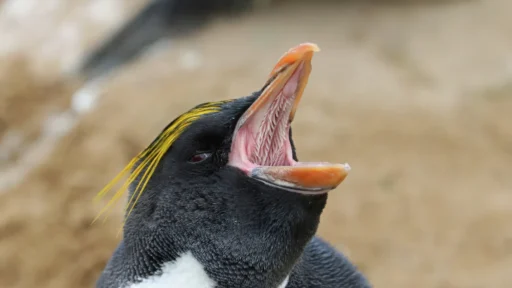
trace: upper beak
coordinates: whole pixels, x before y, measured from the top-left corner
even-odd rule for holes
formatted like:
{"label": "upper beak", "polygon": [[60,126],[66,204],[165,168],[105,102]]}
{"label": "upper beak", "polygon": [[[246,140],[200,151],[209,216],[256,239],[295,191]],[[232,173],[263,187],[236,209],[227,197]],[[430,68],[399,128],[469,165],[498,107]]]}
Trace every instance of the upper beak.
{"label": "upper beak", "polygon": [[[314,52],[320,51],[319,47],[315,44],[311,43],[304,43],[292,48],[281,57],[271,72],[261,94],[258,98],[247,110],[239,121],[238,126],[241,126],[249,118],[258,111],[261,110],[275,99],[293,76],[298,77],[294,102],[289,115],[289,122],[292,122],[310,75],[312,67],[311,62]],[[299,73],[298,75],[294,75],[295,72]]]}

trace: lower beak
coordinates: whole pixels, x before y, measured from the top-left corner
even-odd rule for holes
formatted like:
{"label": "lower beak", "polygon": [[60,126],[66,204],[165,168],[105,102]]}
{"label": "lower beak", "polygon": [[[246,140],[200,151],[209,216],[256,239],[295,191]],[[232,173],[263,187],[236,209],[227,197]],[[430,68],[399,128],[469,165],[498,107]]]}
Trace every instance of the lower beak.
{"label": "lower beak", "polygon": [[[247,147],[247,153],[238,159],[249,160],[251,164],[245,163],[246,171],[254,178],[273,186],[277,186],[284,189],[305,194],[316,194],[336,188],[345,178],[350,168],[347,164],[315,163],[306,163],[298,162],[293,159],[291,143],[289,139],[290,124],[294,117],[311,72],[312,67],[311,62],[313,53],[320,50],[316,44],[306,43],[292,48],[282,56],[272,71],[259,97],[247,110],[238,122],[235,132],[235,139],[240,129],[245,129],[243,133],[251,135],[246,140],[238,141],[244,144],[234,143],[232,150],[238,151]],[[286,140],[279,142],[280,137]],[[244,146],[244,148],[236,147],[236,145]],[[237,163],[239,167],[245,164]]]}

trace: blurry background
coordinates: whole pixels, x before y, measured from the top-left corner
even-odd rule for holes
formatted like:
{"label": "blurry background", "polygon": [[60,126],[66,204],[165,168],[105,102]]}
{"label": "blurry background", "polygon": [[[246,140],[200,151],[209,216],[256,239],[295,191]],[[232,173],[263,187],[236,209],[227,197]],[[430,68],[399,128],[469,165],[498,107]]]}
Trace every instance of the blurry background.
{"label": "blurry background", "polygon": [[77,69],[84,58],[149,2],[145,0],[4,0],[0,2],[0,287],[91,287],[120,239],[116,237],[122,214],[120,205],[105,223],[90,224],[103,205],[91,202],[95,194],[173,118],[200,102],[243,96],[259,89],[278,58],[291,47],[306,41],[318,43],[322,51],[313,58],[313,71],[293,127],[301,160],[349,162],[353,169],[344,183],[331,194],[318,233],[342,250],[366,273],[376,287],[432,287],[443,288],[512,287],[512,67],[512,0],[427,1],[260,1],[258,8],[237,17],[223,17],[212,21],[194,33],[155,45],[101,82],[86,82]]}

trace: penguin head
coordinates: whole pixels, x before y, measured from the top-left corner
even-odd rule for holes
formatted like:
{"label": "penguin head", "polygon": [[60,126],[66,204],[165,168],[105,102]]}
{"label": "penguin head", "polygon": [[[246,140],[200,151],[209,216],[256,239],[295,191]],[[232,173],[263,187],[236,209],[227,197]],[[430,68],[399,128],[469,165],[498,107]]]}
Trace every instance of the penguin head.
{"label": "penguin head", "polygon": [[130,187],[128,206],[124,228],[125,241],[142,237],[154,239],[155,235],[172,243],[173,247],[189,248],[204,242],[209,242],[226,250],[243,245],[245,253],[267,252],[279,254],[286,259],[287,250],[296,255],[315,233],[329,191],[338,186],[346,176],[349,169],[347,164],[313,163],[303,163],[298,161],[290,127],[310,73],[312,54],[319,49],[316,45],[307,43],[293,48],[283,55],[261,89],[249,96],[231,100],[201,104],[181,115],[168,125],[157,138],[128,165],[125,172],[131,172],[125,185]]}

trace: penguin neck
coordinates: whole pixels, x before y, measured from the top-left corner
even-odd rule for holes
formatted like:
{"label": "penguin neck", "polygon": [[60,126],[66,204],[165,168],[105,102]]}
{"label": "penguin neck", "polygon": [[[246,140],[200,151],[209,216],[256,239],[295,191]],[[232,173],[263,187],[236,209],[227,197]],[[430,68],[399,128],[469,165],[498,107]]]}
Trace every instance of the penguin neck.
{"label": "penguin neck", "polygon": [[[180,218],[188,215],[182,211],[170,211],[166,216],[166,221],[161,221],[157,224],[145,221],[139,222],[128,221],[123,242],[125,259],[136,268],[131,271],[130,279],[146,279],[158,274],[174,263],[188,263],[179,269],[190,269],[196,278],[206,277],[221,287],[236,287],[243,282],[244,286],[250,280],[250,287],[278,287],[287,277],[306,246],[317,230],[320,215],[325,205],[326,197],[308,198],[297,198],[293,195],[284,194],[274,199],[265,200],[256,205],[242,205],[234,210],[232,206],[214,208],[206,214],[199,216],[195,212],[194,221],[180,224]],[[129,216],[133,219],[142,219],[144,218]],[[160,218],[165,214],[159,213]],[[228,213],[220,208],[227,209]]]}

